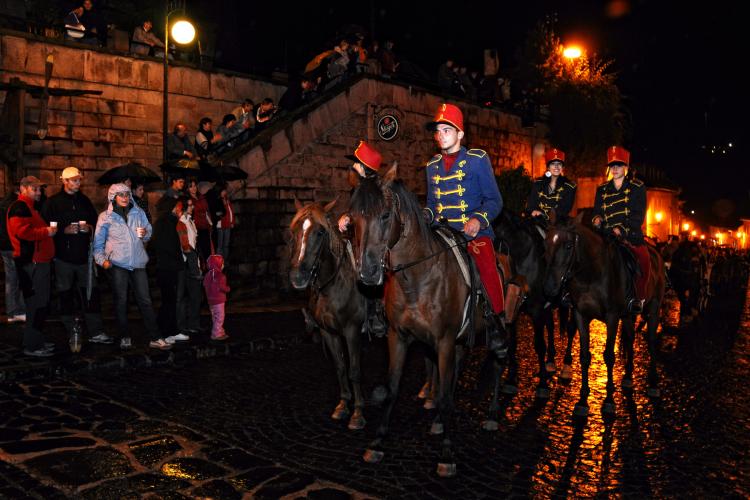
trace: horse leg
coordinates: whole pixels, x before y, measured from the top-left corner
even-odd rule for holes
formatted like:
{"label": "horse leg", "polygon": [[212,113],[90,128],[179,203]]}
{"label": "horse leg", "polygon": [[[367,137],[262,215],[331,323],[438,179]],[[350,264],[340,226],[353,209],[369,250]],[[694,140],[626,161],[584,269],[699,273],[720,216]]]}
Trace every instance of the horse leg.
{"label": "horse leg", "polygon": [[399,335],[396,331],[391,328],[388,333],[389,355],[389,386],[385,401],[385,407],[381,422],[376,432],[376,437],[369,445],[363,456],[364,460],[369,463],[379,463],[385,455],[382,449],[382,443],[388,433],[391,414],[397,398],[398,390],[406,358],[406,354],[408,349],[408,342]]}
{"label": "horse leg", "polygon": [[432,384],[433,375],[433,371],[434,365],[432,361],[429,357],[425,356],[425,381],[417,396],[420,399],[426,399],[430,393]]}
{"label": "horse leg", "polygon": [[438,371],[436,363],[427,357],[425,359],[426,380],[422,390],[424,390],[426,385],[426,393],[423,408],[428,410],[432,410],[436,408],[437,391],[438,383]]}
{"label": "horse leg", "polygon": [[572,355],[572,348],[575,335],[577,328],[575,318],[571,318],[567,323],[566,327],[567,339],[566,349],[563,362],[563,367],[560,376],[560,380],[570,381],[572,378],[572,364],[573,360]]}
{"label": "horse leg", "polygon": [[[502,393],[509,395],[515,395],[518,391],[518,383],[517,378],[518,370],[517,347],[517,329],[518,321],[515,321],[511,324],[507,325],[506,330],[508,333],[508,354],[507,358],[508,368],[508,373],[505,382],[502,386]],[[502,372],[503,363],[495,363],[493,365],[496,375],[501,376]]]}
{"label": "horse leg", "polygon": [[534,345],[538,360],[539,368],[538,376],[539,380],[538,386],[536,392],[536,398],[545,399],[549,397],[548,379],[549,375],[546,368],[545,361],[546,356],[545,327],[549,321],[552,321],[551,311],[548,309],[543,309],[533,316],[534,340]]}
{"label": "horse leg", "polygon": [[344,351],[340,335],[334,335],[321,328],[320,332],[326,346],[333,359],[340,388],[340,400],[330,417],[335,420],[341,420],[349,416],[348,402],[350,401],[352,396],[347,378],[346,361],[344,358]]}
{"label": "horse leg", "polygon": [[349,361],[349,377],[354,393],[354,410],[348,424],[348,429],[353,430],[359,430],[365,427],[366,421],[363,415],[364,401],[361,385],[361,337],[360,329],[358,324],[350,325],[345,328],[345,336],[347,342]]}
{"label": "horse leg", "polygon": [[587,417],[589,409],[587,399],[590,393],[588,377],[589,367],[591,362],[590,345],[589,319],[583,317],[579,311],[575,311],[576,324],[580,333],[580,359],[582,378],[581,382],[580,397],[574,408],[573,416]]}
{"label": "horse leg", "polygon": [[647,396],[658,399],[661,395],[658,385],[658,374],[656,368],[657,338],[657,330],[659,322],[659,313],[661,306],[656,299],[649,307],[647,333],[647,338],[649,354],[648,383]]}
{"label": "horse leg", "polygon": [[441,456],[437,466],[437,472],[440,477],[452,477],[456,475],[456,465],[452,450],[453,446],[449,436],[448,430],[453,422],[454,410],[454,388],[456,380],[456,348],[453,338],[443,338],[438,347],[439,392],[438,397],[438,408],[444,428],[443,432]]}
{"label": "horse leg", "polygon": [[[634,324],[634,317],[632,321],[623,320],[623,324],[621,334],[621,349],[624,351],[620,353],[625,359],[625,370],[621,382],[621,386],[623,390],[632,390],[633,386],[634,354],[634,346],[636,329],[629,328]],[[642,315],[642,319],[647,317]]]}
{"label": "horse leg", "polygon": [[547,353],[545,369],[547,373],[552,374],[556,372],[555,357],[556,359],[555,340],[554,332],[555,330],[553,309],[552,311],[549,307],[546,311],[548,312],[547,324]]}
{"label": "horse leg", "polygon": [[482,429],[486,431],[497,431],[499,427],[498,423],[500,406],[499,401],[500,386],[503,368],[503,364],[488,350],[485,363],[492,363],[492,375],[494,383],[492,397],[488,410],[488,416],[486,420],[482,422]]}
{"label": "horse leg", "polygon": [[[602,408],[602,413],[606,415],[611,415],[615,413],[613,370],[615,362],[615,344],[617,336],[617,330],[619,319],[617,316],[613,315],[607,319],[606,324],[607,333],[604,354],[604,358],[607,369],[607,375],[606,396]],[[632,335],[633,321],[633,315],[628,315],[623,321],[623,333],[627,327],[629,334],[622,333],[624,335]]]}

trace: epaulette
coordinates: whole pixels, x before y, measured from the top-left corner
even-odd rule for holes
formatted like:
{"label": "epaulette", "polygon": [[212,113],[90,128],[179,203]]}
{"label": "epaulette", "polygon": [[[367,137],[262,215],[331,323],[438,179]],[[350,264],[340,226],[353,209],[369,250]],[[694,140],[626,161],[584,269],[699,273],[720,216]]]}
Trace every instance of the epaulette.
{"label": "epaulette", "polygon": [[430,165],[439,161],[442,159],[442,155],[440,154],[436,154],[431,160],[427,162],[426,166],[430,166]]}
{"label": "epaulette", "polygon": [[471,149],[467,151],[467,154],[474,156],[476,156],[482,158],[486,156],[487,154],[484,150],[480,149]]}
{"label": "epaulette", "polygon": [[535,183],[544,183],[545,179],[545,177],[540,177],[534,180]]}
{"label": "epaulette", "polygon": [[572,182],[565,182],[565,186],[566,185],[573,189],[576,189],[576,184]]}
{"label": "epaulette", "polygon": [[603,183],[598,186],[597,185],[597,189],[601,188],[605,188],[609,182],[608,180],[607,182]]}
{"label": "epaulette", "polygon": [[644,185],[642,181],[638,179],[632,179],[630,183],[638,187],[642,187]]}

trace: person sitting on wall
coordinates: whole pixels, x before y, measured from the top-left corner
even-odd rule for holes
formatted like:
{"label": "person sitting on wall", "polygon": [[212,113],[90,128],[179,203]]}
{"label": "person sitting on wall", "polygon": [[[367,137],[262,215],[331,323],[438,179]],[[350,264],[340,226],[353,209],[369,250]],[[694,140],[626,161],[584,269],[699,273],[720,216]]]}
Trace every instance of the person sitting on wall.
{"label": "person sitting on wall", "polygon": [[187,134],[187,128],[185,124],[181,123],[177,123],[174,128],[172,133],[168,138],[167,147],[169,160],[192,159],[196,157],[197,153]]}
{"label": "person sitting on wall", "polygon": [[131,48],[131,51],[138,54],[145,55],[151,53],[156,57],[163,57],[163,53],[164,43],[152,32],[153,24],[150,19],[146,19],[141,25],[135,28],[132,37],[133,44]]}

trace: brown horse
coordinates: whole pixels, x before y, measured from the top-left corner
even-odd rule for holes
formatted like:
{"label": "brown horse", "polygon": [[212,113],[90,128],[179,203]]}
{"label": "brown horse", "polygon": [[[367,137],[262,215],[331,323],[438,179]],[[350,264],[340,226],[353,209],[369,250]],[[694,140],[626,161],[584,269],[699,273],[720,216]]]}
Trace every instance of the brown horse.
{"label": "brown horse", "polygon": [[[290,225],[293,241],[291,260],[290,281],[295,290],[310,289],[309,309],[320,328],[321,334],[335,364],[340,388],[340,400],[331,417],[337,421],[349,416],[352,394],[350,383],[354,393],[354,409],[347,427],[352,430],[362,429],[366,422],[363,414],[364,400],[361,388],[361,329],[366,316],[365,307],[365,298],[359,291],[352,258],[346,248],[346,243],[328,219],[328,213],[335,204],[335,200],[324,207],[316,203],[303,206],[299,201],[295,200],[297,212]],[[347,376],[347,365],[342,342],[346,343],[349,363]]]}
{"label": "brown horse", "polygon": [[[385,309],[389,324],[388,340],[389,352],[389,384],[386,392],[384,416],[375,436],[364,455],[364,460],[374,463],[383,459],[382,443],[387,433],[409,345],[416,340],[426,344],[437,359],[438,370],[436,403],[438,414],[430,429],[432,434],[443,434],[442,453],[437,470],[441,477],[455,476],[456,466],[448,433],[454,410],[454,393],[464,347],[464,338],[457,339],[462,326],[465,306],[470,293],[453,252],[438,239],[423,217],[421,205],[396,176],[397,169],[395,164],[382,178],[363,178],[352,197],[350,210],[355,228],[355,252],[359,279],[366,285],[385,284]],[[476,307],[473,319],[478,330],[484,326],[482,313]],[[501,362],[492,360],[494,380],[499,380],[502,369]]]}
{"label": "brown horse", "polygon": [[[606,324],[607,334],[604,357],[607,368],[607,393],[602,409],[604,414],[615,413],[613,371],[615,359],[614,350],[618,324],[622,321],[623,346],[625,350],[625,373],[622,380],[622,388],[632,389],[634,326],[635,316],[627,311],[627,293],[629,276],[619,243],[603,236],[582,225],[579,220],[566,219],[552,221],[546,236],[546,255],[548,267],[544,290],[547,297],[556,297],[564,287],[570,294],[577,326],[580,333],[580,359],[582,374],[580,398],[574,409],[574,416],[588,416],[588,397],[589,393],[588,372],[591,359],[589,344],[589,324],[592,319],[598,319]],[[647,336],[650,361],[648,372],[648,393],[652,398],[660,395],[657,385],[658,379],[656,368],[656,332],[659,321],[659,313],[665,290],[664,262],[656,249],[648,245],[651,269],[642,317],[646,319],[648,324]]]}

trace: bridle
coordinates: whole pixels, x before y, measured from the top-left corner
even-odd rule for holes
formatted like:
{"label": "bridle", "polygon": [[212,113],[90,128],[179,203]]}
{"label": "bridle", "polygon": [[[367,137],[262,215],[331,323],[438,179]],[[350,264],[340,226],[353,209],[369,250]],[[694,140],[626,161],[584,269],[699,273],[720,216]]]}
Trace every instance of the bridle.
{"label": "bridle", "polygon": [[331,284],[338,274],[341,268],[343,256],[334,256],[338,262],[335,270],[329,278],[323,283],[316,286],[315,284],[319,276],[321,257],[326,244],[330,247],[329,237],[330,238],[329,230],[325,229],[324,232],[324,239],[320,244],[314,260],[311,272],[311,275],[308,286],[314,287],[317,293],[318,293]]}
{"label": "bridle", "polygon": [[579,236],[578,234],[572,231],[562,230],[556,230],[557,233],[561,232],[565,233],[569,235],[571,234],[574,236],[573,241],[573,246],[572,251],[560,284],[560,290],[564,289],[566,285],[569,281],[574,275],[573,269],[573,265],[576,260],[578,246]]}

